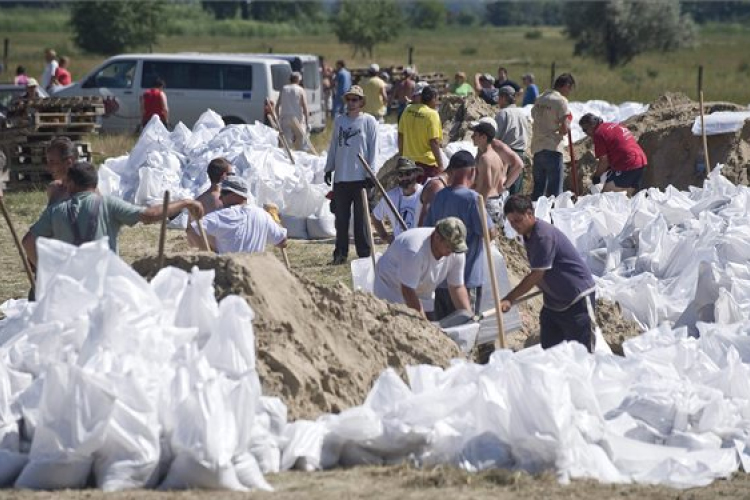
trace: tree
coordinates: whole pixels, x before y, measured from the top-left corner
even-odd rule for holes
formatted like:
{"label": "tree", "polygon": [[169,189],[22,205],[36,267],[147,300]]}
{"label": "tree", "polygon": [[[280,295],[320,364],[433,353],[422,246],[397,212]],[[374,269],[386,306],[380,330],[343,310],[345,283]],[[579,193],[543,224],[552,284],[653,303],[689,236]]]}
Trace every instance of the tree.
{"label": "tree", "polygon": [[675,0],[649,2],[626,0],[610,0],[606,2],[572,2],[567,6],[565,23],[568,36],[576,41],[574,55],[587,55],[607,62],[612,67],[628,64],[638,54],[649,51],[670,51],[691,45],[697,39],[695,25],[688,15],[681,14],[679,2]]}
{"label": "tree", "polygon": [[251,18],[259,21],[276,22],[274,23],[285,22],[299,21],[306,22],[316,22],[321,21],[324,17],[321,0],[288,0],[286,1],[252,1],[249,6],[249,13]]}
{"label": "tree", "polygon": [[409,13],[410,25],[419,29],[436,29],[444,25],[447,17],[447,10],[444,4],[441,0],[419,0],[412,5]]}
{"label": "tree", "polygon": [[562,24],[562,13],[566,4],[560,1],[553,0],[528,2],[510,1],[506,0],[504,1],[495,1],[486,4],[486,20],[491,24],[495,26],[524,25],[558,25]]}
{"label": "tree", "polygon": [[214,0],[210,1],[203,1],[201,2],[203,9],[210,12],[218,20],[232,19],[236,17],[241,2],[228,0]]}
{"label": "tree", "polygon": [[106,55],[116,54],[131,49],[150,46],[156,42],[159,29],[164,20],[163,2],[139,1],[99,1],[80,1],[72,4],[70,23],[74,32],[74,41],[82,49],[88,52]]}
{"label": "tree", "polygon": [[359,52],[364,56],[372,57],[374,47],[379,43],[387,42],[395,38],[402,25],[402,12],[394,0],[370,0],[366,1],[354,0],[343,0],[340,9],[334,20],[334,30],[340,42],[352,45],[354,58]]}

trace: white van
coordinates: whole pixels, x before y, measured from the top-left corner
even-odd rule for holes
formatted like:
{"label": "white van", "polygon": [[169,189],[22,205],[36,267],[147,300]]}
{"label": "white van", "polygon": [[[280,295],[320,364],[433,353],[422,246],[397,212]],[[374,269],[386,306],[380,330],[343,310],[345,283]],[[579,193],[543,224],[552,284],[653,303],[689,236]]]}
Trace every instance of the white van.
{"label": "white van", "polygon": [[327,117],[323,107],[323,96],[320,61],[319,56],[308,54],[281,54],[271,53],[269,54],[247,54],[252,57],[261,57],[271,59],[280,59],[288,61],[291,66],[292,71],[296,71],[302,73],[302,84],[306,91],[308,103],[309,121],[312,130],[317,132],[325,129]]}
{"label": "white van", "polygon": [[158,77],[164,80],[169,107],[169,121],[173,124],[181,121],[190,128],[202,113],[210,108],[220,114],[227,124],[252,123],[256,120],[264,121],[264,102],[266,98],[277,100],[279,91],[288,82],[291,69],[289,62],[279,58],[258,57],[236,54],[129,54],[112,57],[79,81],[58,91],[54,95],[63,97],[100,95],[115,97],[120,105],[118,110],[102,119],[102,130],[109,132],[134,132],[141,123],[140,96],[153,85]]}

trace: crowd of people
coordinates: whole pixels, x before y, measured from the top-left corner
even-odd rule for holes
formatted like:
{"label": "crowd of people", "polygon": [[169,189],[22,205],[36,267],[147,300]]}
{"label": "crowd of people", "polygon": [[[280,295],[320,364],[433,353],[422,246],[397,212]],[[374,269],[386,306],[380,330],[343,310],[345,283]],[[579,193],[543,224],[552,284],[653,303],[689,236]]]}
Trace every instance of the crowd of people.
{"label": "crowd of people", "polygon": [[[553,226],[534,217],[534,200],[563,192],[563,144],[572,119],[567,100],[577,83],[571,74],[559,75],[551,88],[536,96],[531,110],[532,128],[516,103],[538,93],[532,75],[524,75],[525,89],[509,79],[503,67],[496,80],[489,75],[476,75],[473,90],[462,73],[456,74],[455,93],[495,96],[498,113],[469,123],[476,155],[460,149],[444,165],[438,89],[414,80],[412,72],[407,72],[396,94],[399,104],[397,183],[368,214],[366,206],[376,180],[370,170],[378,152],[378,125],[386,113],[389,93],[376,65],[370,65],[368,76],[355,86],[343,61],[338,61],[332,78],[334,122],[323,179],[331,188],[331,210],[335,218],[336,238],[330,265],[348,263],[351,225],[356,253],[360,258],[370,257],[373,251],[367,221],[370,216],[379,237],[389,246],[375,266],[374,294],[378,297],[408,306],[430,320],[438,321],[461,309],[478,314],[485,281],[483,235],[486,228],[491,239],[511,227],[525,244],[531,271],[501,301],[506,312],[516,300],[536,286],[543,291],[544,303],[540,317],[542,346],[549,347],[565,340],[578,341],[593,350],[592,322],[595,299],[592,274],[568,238]],[[106,237],[115,252],[121,226],[157,222],[164,216],[161,206],[143,208],[97,193],[97,171],[91,164],[78,160],[76,146],[66,138],[54,139],[47,151],[47,164],[54,181],[48,186],[48,206],[22,241],[33,265],[36,260],[35,239],[49,237],[75,244]],[[287,231],[278,223],[274,210],[248,205],[248,186],[225,158],[216,158],[207,165],[210,187],[195,200],[182,200],[168,204],[166,217],[187,209],[192,218],[185,233],[191,246],[222,253],[263,251],[268,243],[284,249]],[[647,160],[634,137],[623,127],[587,113],[579,123],[594,143],[598,165],[594,174],[596,183],[603,179],[604,189],[633,194],[639,187]],[[299,74],[294,72],[276,104],[266,110],[278,114],[282,130],[298,145],[305,141],[307,105]],[[527,151],[531,152],[532,176],[531,196],[524,195],[523,170]]]}

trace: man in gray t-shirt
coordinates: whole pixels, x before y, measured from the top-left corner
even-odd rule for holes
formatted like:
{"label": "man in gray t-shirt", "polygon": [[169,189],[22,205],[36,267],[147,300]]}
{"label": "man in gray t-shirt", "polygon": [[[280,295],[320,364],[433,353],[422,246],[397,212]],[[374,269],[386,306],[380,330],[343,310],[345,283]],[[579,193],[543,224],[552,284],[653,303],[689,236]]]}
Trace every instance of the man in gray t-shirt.
{"label": "man in gray t-shirt", "polygon": [[[147,208],[137,206],[117,198],[99,195],[96,191],[98,180],[98,174],[95,167],[87,162],[79,161],[69,168],[65,182],[70,199],[48,206],[23,239],[23,245],[32,264],[36,266],[36,238],[41,237],[51,238],[77,245],[107,237],[111,251],[118,252],[117,239],[120,228],[124,225],[131,226],[139,222],[148,223],[160,222],[162,215],[162,205],[157,205]],[[202,204],[194,200],[182,200],[171,203],[167,208],[167,215],[172,218],[186,207],[194,218],[199,219],[203,214]]]}
{"label": "man in gray t-shirt", "polygon": [[507,200],[504,206],[504,213],[509,223],[523,238],[530,266],[530,273],[522,279],[520,283],[504,297],[501,306],[504,312],[510,309],[513,302],[531,290],[535,285],[543,291],[544,305],[540,314],[540,333],[542,348],[548,348],[564,341],[578,341],[592,351],[592,320],[595,285],[591,272],[572,243],[561,231],[545,221],[535,219],[531,200],[528,196],[514,195]]}

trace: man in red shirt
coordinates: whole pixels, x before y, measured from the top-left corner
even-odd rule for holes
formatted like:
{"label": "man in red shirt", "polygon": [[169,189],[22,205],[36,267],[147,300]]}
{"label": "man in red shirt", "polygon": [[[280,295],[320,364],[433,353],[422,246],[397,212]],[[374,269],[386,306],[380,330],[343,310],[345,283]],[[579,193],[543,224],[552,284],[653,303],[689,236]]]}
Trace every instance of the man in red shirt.
{"label": "man in red shirt", "polygon": [[67,68],[69,61],[68,57],[62,56],[64,57],[60,57],[58,67],[54,75],[54,81],[56,85],[63,86],[71,85],[72,81],[71,75]]}
{"label": "man in red shirt", "polygon": [[627,128],[615,123],[606,123],[598,116],[588,113],[579,120],[579,124],[588,137],[592,138],[594,145],[594,154],[598,160],[598,164],[592,178],[594,183],[598,183],[602,174],[607,173],[603,192],[612,191],[624,191],[629,197],[640,189],[644,170],[647,164],[647,157],[632,134]]}
{"label": "man in red shirt", "polygon": [[153,115],[158,115],[164,125],[168,126],[169,113],[167,99],[166,95],[163,91],[165,83],[161,78],[157,78],[155,82],[154,87],[144,92],[140,99],[142,116],[142,127],[146,125]]}

